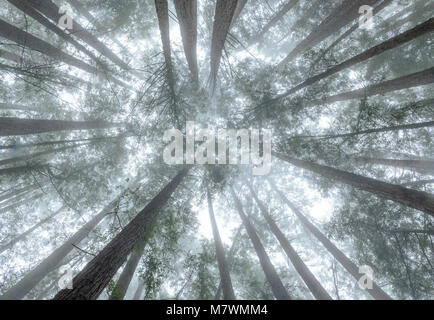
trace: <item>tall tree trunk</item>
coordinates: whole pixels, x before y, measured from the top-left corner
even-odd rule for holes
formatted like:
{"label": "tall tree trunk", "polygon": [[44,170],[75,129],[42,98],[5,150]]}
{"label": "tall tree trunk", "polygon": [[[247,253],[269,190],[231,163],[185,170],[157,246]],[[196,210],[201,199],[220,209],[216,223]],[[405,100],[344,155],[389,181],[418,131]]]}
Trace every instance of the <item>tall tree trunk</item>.
{"label": "tall tree trunk", "polygon": [[421,185],[430,184],[434,183],[434,179],[426,179],[428,180],[423,180],[413,181],[401,184],[403,185],[401,186],[412,186],[416,185],[417,186]]}
{"label": "tall tree trunk", "polygon": [[282,94],[278,95],[277,98],[283,98],[319,81],[332,75],[369,59],[406,43],[418,37],[434,31],[434,17],[425,22],[384,42],[365,51],[333,67],[322,73],[312,77]]}
{"label": "tall tree trunk", "polygon": [[230,186],[230,191],[234,200],[236,208],[248,233],[256,252],[268,282],[276,299],[281,300],[290,300],[291,298],[286,288],[285,288],[263,246],[252,224],[249,219],[244,212],[240,201],[236,195],[234,191],[232,186]]}
{"label": "tall tree trunk", "polygon": [[[283,201],[288,205],[292,211],[298,218],[305,228],[309,230],[324,246],[343,267],[358,281],[363,275],[359,271],[356,265],[341,251],[337,247],[317,228],[309,221],[293,203],[289,201],[283,193],[279,190],[277,188],[272,180],[268,177],[271,186],[278,194]],[[392,300],[392,298],[386,293],[373,281],[372,289],[365,289],[374,299],[381,300]]]}
{"label": "tall tree trunk", "polygon": [[212,203],[212,199],[209,190],[207,190],[208,209],[209,213],[210,220],[213,232],[214,241],[216,249],[216,252],[219,270],[222,286],[224,300],[236,300],[235,296],[230,275],[228,262],[226,259],[224,248],[221,240],[217,224],[215,218]]}
{"label": "tall tree trunk", "polygon": [[11,199],[25,192],[32,191],[47,184],[47,182],[44,182],[40,184],[39,183],[33,184],[16,190],[10,191],[0,196],[0,202]]}
{"label": "tall tree trunk", "polygon": [[111,76],[102,73],[96,68],[74,57],[63,52],[45,41],[15,27],[0,19],[0,36],[1,36],[20,45],[42,53],[56,60],[58,60],[92,74],[106,76],[110,80],[130,90],[134,91],[134,88],[123,82]]}
{"label": "tall tree trunk", "polygon": [[434,198],[431,194],[424,192],[405,188],[405,187],[384,182],[370,178],[365,177],[330,167],[303,160],[296,159],[282,154],[273,152],[274,156],[293,165],[316,173],[324,177],[347,184],[361,190],[369,192],[383,198],[394,201],[408,207],[413,208],[434,216]]}
{"label": "tall tree trunk", "polygon": [[14,246],[15,244],[25,239],[28,235],[41,226],[51,220],[65,209],[65,206],[62,206],[61,208],[47,217],[41,220],[32,227],[25,231],[8,242],[7,244],[0,246],[0,254]]}
{"label": "tall tree trunk", "polygon": [[434,127],[434,121],[427,121],[429,122],[416,123],[400,125],[370,129],[349,133],[330,135],[306,136],[294,136],[289,139],[299,138],[303,138],[326,139],[331,139],[345,137],[353,137],[359,135],[375,133],[394,131],[424,128]]}
{"label": "tall tree trunk", "polygon": [[[0,214],[7,212],[9,212],[13,209],[29,203],[34,200],[41,198],[44,194],[42,193],[37,193],[22,201],[18,202],[14,202],[13,204],[0,208]],[[22,195],[22,196],[17,196],[20,198],[23,196],[23,197],[31,193],[32,192],[27,192]]]}
{"label": "tall tree trunk", "polygon": [[139,279],[137,288],[134,295],[132,300],[140,300],[141,296],[142,296],[145,284],[143,280],[141,279]]}
{"label": "tall tree trunk", "polygon": [[257,203],[263,216],[267,222],[271,230],[277,239],[292,263],[295,269],[298,273],[314,296],[318,300],[332,300],[332,298],[323,287],[321,284],[312,273],[297,253],[288,240],[269,213],[264,205],[259,199],[253,188],[249,182],[246,180],[245,184],[247,185],[250,190],[253,197]]}
{"label": "tall tree trunk", "polygon": [[89,143],[83,143],[81,144],[76,144],[72,146],[68,146],[60,148],[49,150],[44,151],[32,154],[30,154],[22,156],[18,156],[2,160],[0,160],[0,166],[12,163],[19,161],[27,161],[39,157],[52,154],[57,152],[61,152],[70,149],[87,144]]}
{"label": "tall tree trunk", "polygon": [[124,268],[121,274],[109,299],[110,300],[123,300],[136,270],[144,251],[147,242],[147,238],[139,243],[138,243],[132,251]]}
{"label": "tall tree trunk", "polygon": [[[312,65],[316,65],[323,57],[335,47],[343,40],[349,36],[352,33],[359,28],[359,22],[356,22],[355,24],[334,41],[331,45],[327,47],[315,61]],[[393,0],[384,0],[384,1],[374,8],[373,13],[374,16],[386,7],[391,4]]]}
{"label": "tall tree trunk", "polygon": [[176,9],[177,17],[179,21],[181,33],[185,55],[187,60],[190,71],[193,80],[197,85],[198,81],[198,69],[196,47],[197,49],[197,0],[175,0],[174,3]]}
{"label": "tall tree trunk", "polygon": [[211,96],[214,96],[215,91],[217,82],[217,77],[219,68],[226,39],[234,14],[237,4],[238,0],[217,0],[213,25],[212,38],[211,48],[210,65],[210,88]]}
{"label": "tall tree trunk", "polygon": [[238,18],[240,15],[248,0],[238,0],[237,5],[234,12],[229,30],[231,29],[238,19]]}
{"label": "tall tree trunk", "polygon": [[[92,47],[107,58],[124,70],[131,71],[131,68],[115,54],[101,42],[82,27],[78,22],[74,20],[73,23],[73,30],[72,34],[76,36]],[[50,0],[24,0],[27,4],[31,6],[43,14],[51,20],[52,20],[56,25],[63,14],[59,13],[59,7],[54,3]]]}
{"label": "tall tree trunk", "polygon": [[97,299],[114,275],[138,242],[144,239],[145,235],[150,229],[160,210],[166,203],[187,174],[191,167],[186,167],[180,171],[140,213],[92,260],[86,266],[73,280],[73,290],[61,290],[54,298],[56,300],[68,300]]}
{"label": "tall tree trunk", "polygon": [[13,300],[23,299],[46,275],[56,269],[63,259],[75,249],[74,245],[78,245],[113,209],[121,198],[123,194],[117,198],[105,207],[102,211],[90,220],[62,245],[54,251],[27,274],[17,283],[4,293],[0,298],[0,299]]}
{"label": "tall tree trunk", "polygon": [[290,0],[285,4],[281,7],[281,8],[271,19],[262,29],[260,32],[249,41],[248,46],[251,46],[258,42],[260,42],[266,33],[282,19],[298,2],[300,0]]}
{"label": "tall tree trunk", "polygon": [[12,167],[10,168],[0,169],[0,176],[16,174],[24,174],[29,172],[33,170],[41,169],[45,167],[44,165],[33,165],[31,166],[27,165],[23,165],[25,166]]}
{"label": "tall tree trunk", "polygon": [[414,160],[402,159],[404,160],[398,159],[373,158],[365,157],[351,157],[351,159],[364,163],[376,164],[395,167],[402,168],[407,168],[414,169],[421,172],[428,173],[434,173],[434,160]]}
{"label": "tall tree trunk", "polygon": [[84,130],[99,129],[117,127],[119,124],[110,123],[98,120],[92,121],[75,121],[53,120],[25,119],[10,117],[0,117],[0,136],[4,136],[25,135],[34,134],[57,131],[74,130]]}
{"label": "tall tree trunk", "polygon": [[424,85],[429,84],[434,82],[434,67],[418,72],[369,86],[368,87],[352,91],[342,93],[317,100],[315,103],[319,103],[326,104],[335,102],[344,101],[355,99],[363,99],[367,97],[399,90],[411,88]]}
{"label": "tall tree trunk", "polygon": [[337,8],[323,21],[302,41],[279,63],[279,67],[280,67],[286,64],[294,58],[309,49],[313,47],[327,38],[332,34],[338,31],[352,21],[359,17],[359,13],[358,10],[361,5],[370,5],[370,7],[381,0],[344,0],[341,5]]}
{"label": "tall tree trunk", "polygon": [[0,103],[0,110],[15,110],[28,111],[32,111],[41,112],[41,109],[36,107],[30,106],[21,105],[9,103]]}

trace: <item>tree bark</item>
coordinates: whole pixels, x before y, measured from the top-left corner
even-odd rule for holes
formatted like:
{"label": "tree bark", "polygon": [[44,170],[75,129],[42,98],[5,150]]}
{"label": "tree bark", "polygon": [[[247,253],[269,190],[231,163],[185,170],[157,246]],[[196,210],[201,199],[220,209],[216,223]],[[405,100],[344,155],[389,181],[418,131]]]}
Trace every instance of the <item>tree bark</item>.
{"label": "tree bark", "polygon": [[25,119],[10,117],[0,117],[0,136],[4,136],[25,135],[34,134],[57,131],[74,130],[85,130],[111,128],[119,126],[119,124],[110,123],[98,120],[92,121],[75,121],[53,120]]}
{"label": "tree bark", "polygon": [[405,188],[405,187],[384,182],[370,178],[365,177],[330,167],[303,160],[296,159],[282,154],[273,152],[274,156],[293,165],[316,173],[322,176],[339,182],[344,183],[361,190],[366,191],[378,196],[421,211],[434,216],[434,198],[431,194],[424,192]]}
{"label": "tree bark", "polygon": [[321,80],[364,61],[404,44],[418,37],[434,31],[434,17],[425,22],[380,44],[369,49],[333,67],[322,73],[308,79],[284,93],[277,96],[279,99],[290,95],[300,90]]}
{"label": "tree bark", "polygon": [[87,264],[85,268],[73,279],[73,289],[60,291],[54,298],[56,300],[78,300],[97,299],[119,268],[124,262],[129,254],[137,243],[142,240],[151,227],[160,210],[166,203],[187,174],[191,167],[186,167],[179,172],[160,192],[99,254]]}
{"label": "tree bark", "polygon": [[252,186],[246,179],[245,183],[250,190],[253,197],[258,205],[262,214],[270,228],[273,233],[278,240],[281,246],[285,252],[292,263],[295,269],[298,273],[314,296],[318,300],[333,300],[331,296],[327,292],[306,265],[297,253],[288,240],[269,213],[264,205],[259,199]]}
{"label": "tree bark", "polygon": [[198,69],[196,47],[197,49],[197,0],[175,0],[174,3],[176,9],[177,17],[179,21],[181,33],[185,55],[188,63],[189,69],[193,80],[197,85],[198,81]]}
{"label": "tree bark", "polygon": [[337,8],[323,21],[302,41],[277,65],[280,67],[286,64],[294,58],[326,39],[332,34],[336,32],[349,23],[359,17],[358,8],[363,5],[368,5],[372,6],[380,0],[344,0],[341,5]]}
{"label": "tree bark", "polygon": [[238,18],[240,15],[248,0],[238,0],[237,5],[235,9],[235,11],[232,18],[231,24],[229,30],[231,29],[238,19]]}
{"label": "tree bark", "polygon": [[45,218],[41,220],[36,224],[35,225],[11,240],[6,244],[2,246],[0,246],[0,254],[14,246],[15,244],[25,239],[28,235],[41,226],[51,220],[56,216],[62,212],[66,206],[62,206],[62,207],[52,214]]}
{"label": "tree bark", "polygon": [[75,249],[74,245],[78,245],[110,212],[116,205],[122,195],[109,204],[98,214],[89,221],[62,245],[54,251],[27,274],[22,279],[3,294],[0,298],[0,300],[18,300],[23,298],[49,273],[56,269],[63,259]]}
{"label": "tree bark", "polygon": [[280,10],[274,15],[268,23],[264,26],[260,32],[249,41],[248,46],[251,46],[258,42],[260,42],[266,33],[280,21],[293,7],[297,4],[299,0],[290,0],[285,4],[284,4]]}
{"label": "tree bark", "polygon": [[211,96],[213,96],[216,88],[217,78],[219,68],[226,38],[234,15],[238,0],[217,0],[213,25],[212,38],[211,48],[210,67],[210,88]]}
{"label": "tree bark", "polygon": [[[278,194],[282,200],[286,203],[291,210],[298,218],[305,228],[309,230],[324,246],[343,267],[358,281],[364,275],[361,273],[359,273],[357,266],[341,251],[337,247],[317,228],[309,221],[293,203],[289,201],[283,193],[279,190],[277,188],[272,180],[268,177],[271,186]],[[366,288],[366,292],[370,294],[374,299],[379,300],[392,300],[392,298],[386,293],[373,281],[372,289]]]}
{"label": "tree bark", "polygon": [[286,288],[285,288],[263,246],[254,228],[249,219],[244,212],[240,201],[236,195],[234,191],[232,186],[230,186],[230,191],[234,200],[236,208],[248,233],[257,254],[266,277],[269,284],[276,299],[281,300],[290,300],[291,298]]}
{"label": "tree bark", "polygon": [[140,300],[141,297],[143,293],[145,283],[144,282],[142,279],[139,279],[138,287],[137,288],[134,295],[132,300]]}
{"label": "tree bark", "polygon": [[395,167],[402,168],[407,168],[414,169],[421,172],[428,173],[434,173],[434,160],[413,160],[403,159],[405,160],[397,159],[371,158],[367,157],[351,157],[351,159],[364,163],[376,164]]}
{"label": "tree bark", "polygon": [[224,248],[220,236],[217,224],[215,218],[212,203],[212,199],[209,190],[207,190],[207,195],[209,216],[213,232],[214,241],[216,249],[217,260],[218,264],[221,281],[222,284],[223,296],[225,300],[236,300],[235,296],[230,275],[228,262],[226,258]]}
{"label": "tree bark", "polygon": [[363,99],[367,97],[399,90],[411,88],[424,85],[429,84],[434,82],[434,67],[418,72],[369,86],[368,87],[352,91],[346,92],[331,96],[320,99],[313,102],[318,103],[326,104],[335,102],[344,101],[355,99]]}

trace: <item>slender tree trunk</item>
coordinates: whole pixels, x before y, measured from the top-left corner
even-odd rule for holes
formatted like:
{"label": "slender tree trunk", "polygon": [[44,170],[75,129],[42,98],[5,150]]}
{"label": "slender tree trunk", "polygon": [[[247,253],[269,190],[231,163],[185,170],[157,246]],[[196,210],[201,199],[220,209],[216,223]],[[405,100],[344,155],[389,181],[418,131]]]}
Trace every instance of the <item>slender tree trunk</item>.
{"label": "slender tree trunk", "polygon": [[261,41],[265,34],[281,20],[298,2],[300,0],[290,0],[285,4],[281,7],[281,8],[271,19],[262,29],[260,32],[249,41],[248,46],[251,46],[256,43]]}
{"label": "slender tree trunk", "polygon": [[142,240],[145,235],[150,229],[160,210],[166,203],[187,174],[191,167],[186,167],[180,171],[140,213],[90,262],[86,266],[73,280],[73,290],[61,290],[54,298],[56,300],[68,300],[97,299],[119,268],[124,262],[129,254],[137,243]]}
{"label": "slender tree trunk", "polygon": [[84,145],[89,143],[83,143],[81,144],[77,144],[72,146],[68,146],[60,148],[49,150],[44,151],[32,154],[22,156],[18,156],[2,160],[0,160],[0,166],[10,164],[19,161],[26,161],[31,160],[38,157],[44,156],[74,148]]}
{"label": "slender tree trunk", "polygon": [[110,80],[130,90],[134,91],[134,88],[119,80],[108,75],[104,75],[96,68],[74,57],[63,52],[45,41],[34,36],[0,19],[0,36],[1,36],[20,45],[42,53],[56,60],[59,60],[84,71],[96,75],[101,75],[105,76]]}
{"label": "slender tree trunk", "polygon": [[[271,186],[278,194],[283,201],[289,206],[292,211],[299,219],[303,226],[311,232],[324,246],[343,267],[358,281],[364,275],[361,273],[359,273],[357,266],[341,251],[337,247],[317,228],[309,221],[293,203],[289,201],[283,193],[279,190],[277,188],[272,180],[268,177]],[[386,293],[373,281],[372,289],[365,289],[374,299],[381,300],[392,300],[392,298]]]}
{"label": "slender tree trunk", "polygon": [[212,36],[211,50],[210,65],[210,88],[211,96],[213,96],[216,88],[217,78],[219,68],[226,39],[235,11],[237,4],[238,0],[217,0],[216,5],[213,27]]}
{"label": "slender tree trunk", "polygon": [[16,300],[24,298],[47,274],[56,269],[63,259],[74,250],[74,245],[78,245],[110,212],[116,205],[122,195],[121,195],[102,210],[99,214],[94,217],[82,227],[62,245],[55,250],[17,283],[4,293],[0,298],[0,299],[11,300]]}
{"label": "slender tree trunk", "polygon": [[[313,64],[314,65],[320,61],[324,56],[334,48],[343,40],[346,38],[356,30],[359,28],[359,22],[356,22],[356,23],[339,37],[328,47],[321,53],[320,57],[317,58]],[[373,13],[374,17],[377,14],[386,7],[391,4],[393,0],[384,0],[384,1],[374,8]]]}
{"label": "slender tree trunk", "polygon": [[0,110],[14,110],[29,111],[33,111],[40,112],[41,110],[41,109],[36,107],[30,106],[21,105],[9,103],[0,103]]}
{"label": "slender tree trunk", "polygon": [[234,200],[237,210],[248,233],[257,254],[266,277],[269,283],[273,293],[277,300],[290,300],[291,298],[287,290],[284,286],[269,258],[252,224],[249,219],[245,214],[242,207],[242,206],[231,185],[230,191]]}
{"label": "slender tree trunk", "polygon": [[139,242],[136,246],[132,251],[124,268],[120,276],[110,297],[109,300],[123,300],[136,270],[144,251],[147,242],[147,238],[146,240]]}
{"label": "slender tree trunk", "polygon": [[401,168],[407,168],[414,169],[421,172],[429,172],[434,173],[434,160],[410,160],[404,159],[406,160],[388,159],[380,158],[358,157],[351,157],[351,159],[364,163],[376,164],[389,166]]}
{"label": "slender tree trunk", "polygon": [[238,0],[237,5],[235,9],[235,11],[232,18],[231,24],[229,30],[231,29],[238,19],[238,18],[240,15],[248,0]]}
{"label": "slender tree trunk", "polygon": [[338,31],[352,21],[359,17],[359,13],[358,10],[361,5],[368,5],[372,6],[380,0],[344,0],[341,5],[337,8],[323,21],[302,41],[279,63],[279,67],[283,66],[292,60],[292,59],[313,47],[327,38],[332,34]]}
{"label": "slender tree trunk", "polygon": [[57,131],[74,130],[85,130],[111,128],[119,126],[119,124],[110,123],[98,120],[92,121],[75,121],[53,120],[25,119],[10,117],[0,117],[0,136],[4,136],[25,135],[34,134]]}
{"label": "slender tree trunk", "polygon": [[[19,202],[15,202],[12,204],[5,207],[0,208],[0,214],[7,212],[9,212],[13,209],[21,206],[27,204],[32,201],[41,198],[43,195],[43,193],[37,193],[24,200]],[[30,193],[31,192],[27,192],[22,195],[24,196]],[[19,197],[21,197],[20,195]]]}
{"label": "slender tree trunk", "polygon": [[434,216],[434,198],[431,194],[424,192],[405,188],[405,187],[384,182],[370,178],[365,177],[330,167],[303,160],[296,159],[285,155],[273,152],[274,156],[293,165],[318,174],[324,177],[343,183],[347,184],[361,190],[366,191],[383,198],[394,201],[408,207],[413,208]]}
{"label": "slender tree trunk", "polygon": [[434,183],[434,179],[430,179],[426,180],[422,180],[409,182],[402,184],[402,186],[412,186],[416,185],[417,186],[419,185],[432,184]]}
{"label": "slender tree trunk", "polygon": [[365,130],[349,133],[330,135],[308,136],[297,136],[291,137],[291,139],[298,138],[305,138],[326,139],[331,139],[345,137],[353,137],[359,135],[375,133],[394,131],[414,129],[434,127],[434,121],[430,121],[428,122],[416,123],[410,124],[391,126]]}
{"label": "slender tree trunk", "polygon": [[33,170],[41,169],[45,167],[44,165],[33,165],[31,166],[27,165],[23,165],[25,166],[12,167],[10,168],[0,169],[0,176],[15,174],[24,174],[29,172]]}
{"label": "slender tree trunk", "polygon": [[355,99],[363,99],[367,97],[399,90],[411,88],[424,85],[429,84],[434,82],[434,67],[418,72],[369,86],[368,87],[352,91],[342,93],[317,100],[315,103],[319,103],[326,104],[335,102],[344,101]]}
{"label": "slender tree trunk", "polygon": [[177,17],[179,21],[184,50],[190,71],[193,80],[197,85],[198,81],[198,69],[196,49],[197,45],[197,0],[175,0],[174,3],[176,9]]}
{"label": "slender tree trunk", "polygon": [[45,218],[41,220],[36,224],[35,225],[11,240],[6,244],[2,246],[0,246],[0,254],[14,246],[15,244],[25,239],[28,235],[41,226],[51,220],[65,209],[65,206],[62,206],[62,207],[52,214]]}
{"label": "slender tree trunk", "polygon": [[138,286],[136,290],[132,300],[142,300],[140,299],[143,293],[145,283],[144,282],[142,279],[139,279],[138,284]]}
{"label": "slender tree trunk", "polygon": [[[72,34],[82,40],[117,65],[121,68],[125,70],[131,71],[131,68],[115,54],[101,42],[82,27],[78,22],[74,20],[73,23],[73,30]],[[25,0],[27,4],[31,6],[43,14],[51,20],[52,20],[56,25],[63,14],[59,13],[59,7],[54,3],[50,0]]]}
{"label": "slender tree trunk", "polygon": [[215,246],[220,276],[222,285],[223,294],[224,300],[236,300],[235,296],[230,275],[228,262],[226,259],[224,248],[221,240],[217,224],[215,218],[212,203],[212,199],[209,190],[207,190],[208,208],[210,220],[213,232]]}
{"label": "slender tree trunk", "polygon": [[365,51],[333,67],[322,73],[312,77],[277,97],[278,98],[282,98],[290,95],[302,89],[334,74],[338,72],[349,68],[359,63],[381,54],[387,51],[409,42],[418,37],[434,31],[434,17],[425,22],[384,42]]}
{"label": "slender tree trunk", "polygon": [[249,188],[253,197],[257,203],[263,216],[267,222],[271,230],[277,239],[292,263],[295,269],[303,280],[309,289],[317,300],[333,300],[331,296],[327,292],[302,260],[278,226],[272,217],[271,217],[263,203],[261,202],[250,183],[246,180],[246,184]]}
{"label": "slender tree trunk", "polygon": [[41,184],[33,184],[16,190],[10,191],[0,196],[0,202],[11,199],[25,192],[32,191],[38,188],[47,184],[47,182],[45,182]]}

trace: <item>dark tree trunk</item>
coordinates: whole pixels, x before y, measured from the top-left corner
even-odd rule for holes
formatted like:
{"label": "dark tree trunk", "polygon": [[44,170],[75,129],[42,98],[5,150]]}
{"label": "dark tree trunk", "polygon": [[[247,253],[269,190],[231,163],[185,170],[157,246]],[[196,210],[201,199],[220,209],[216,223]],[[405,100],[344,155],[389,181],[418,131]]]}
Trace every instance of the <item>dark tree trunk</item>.
{"label": "dark tree trunk", "polygon": [[56,269],[64,258],[74,250],[74,245],[78,245],[110,212],[116,205],[120,198],[119,196],[118,198],[107,206],[97,215],[88,222],[82,227],[60,247],[55,250],[46,258],[41,262],[31,271],[22,278],[22,279],[3,294],[0,299],[11,300],[16,300],[24,298],[46,275]]}
{"label": "dark tree trunk", "polygon": [[303,280],[313,295],[317,300],[332,300],[332,298],[327,292],[305,264],[285,236],[269,213],[264,205],[259,199],[253,188],[247,180],[245,184],[249,187],[249,188],[253,197],[257,203],[259,207],[261,212],[268,224],[271,230],[277,239],[292,263],[295,269]]}
{"label": "dark tree trunk", "polygon": [[84,130],[99,129],[116,127],[120,125],[97,120],[95,121],[75,121],[53,120],[25,119],[10,117],[0,117],[0,136],[4,136],[25,135],[34,134],[57,131],[74,130]]}
{"label": "dark tree trunk", "polygon": [[291,298],[286,288],[285,288],[264,248],[253,226],[249,219],[245,214],[242,207],[242,206],[231,185],[230,191],[234,200],[236,208],[248,233],[257,254],[266,277],[269,284],[276,299],[281,300],[290,300]]}
{"label": "dark tree trunk", "polygon": [[403,168],[409,168],[418,171],[426,173],[434,173],[434,160],[410,160],[406,159],[402,160],[394,159],[374,158],[364,157],[352,157],[350,158],[363,163],[375,164]]}
{"label": "dark tree trunk", "polygon": [[359,13],[358,10],[361,5],[368,5],[372,6],[380,0],[344,0],[341,5],[337,8],[323,21],[302,41],[278,64],[282,66],[290,61],[297,56],[321,42],[327,38],[332,34],[338,31],[352,21],[359,17]]}
{"label": "dark tree trunk", "polygon": [[283,18],[298,2],[300,0],[290,0],[286,3],[282,7],[271,19],[262,29],[260,32],[249,41],[248,46],[250,46],[256,43],[261,41],[265,34]]}
{"label": "dark tree trunk", "polygon": [[226,39],[234,14],[237,4],[238,0],[217,0],[216,5],[213,27],[212,36],[211,50],[210,65],[210,86],[211,96],[213,96],[215,91],[217,81],[217,77],[219,68]]}
{"label": "dark tree trunk", "polygon": [[[324,246],[343,267],[358,281],[364,274],[359,273],[357,266],[341,251],[337,247],[317,228],[310,222],[292,202],[290,202],[280,190],[278,190],[273,181],[269,177],[270,184],[274,190],[278,193],[280,197],[290,208],[293,212],[299,219],[303,226],[311,232]],[[392,298],[386,293],[373,281],[373,285],[372,289],[365,289],[374,299],[381,300],[392,300]]]}
{"label": "dark tree trunk", "polygon": [[319,81],[332,75],[340,71],[344,70],[378,55],[411,41],[416,38],[431,32],[434,31],[434,18],[432,18],[414,28],[396,36],[353,57],[333,67],[322,73],[312,77],[277,97],[278,98],[283,98]]}
{"label": "dark tree trunk", "polygon": [[248,0],[238,0],[236,8],[232,18],[231,24],[229,30],[231,29],[238,19],[238,18],[240,15]]}
{"label": "dark tree trunk", "polygon": [[324,177],[347,184],[361,190],[366,191],[383,198],[394,201],[408,207],[413,208],[434,216],[434,198],[431,194],[424,192],[405,188],[405,187],[384,182],[370,178],[365,177],[330,167],[303,160],[296,159],[279,153],[273,153],[274,156],[293,165],[318,174]]}
{"label": "dark tree trunk", "polygon": [[63,205],[62,207],[52,214],[45,218],[41,220],[36,224],[35,225],[11,240],[6,244],[2,246],[0,246],[0,254],[6,250],[10,249],[12,247],[17,243],[25,239],[31,233],[38,228],[52,219],[63,211],[65,207]]}
{"label": "dark tree trunk", "polygon": [[434,67],[418,72],[390,80],[382,82],[377,84],[371,85],[365,88],[352,91],[346,92],[331,96],[323,98],[314,103],[330,103],[355,99],[363,99],[367,97],[399,90],[411,88],[424,85],[429,84],[434,82]]}
{"label": "dark tree trunk", "polygon": [[109,299],[110,300],[123,300],[136,270],[142,256],[144,252],[145,244],[146,246],[147,238],[145,240],[137,244],[135,248],[133,249],[123,270],[121,274]]}
{"label": "dark tree trunk", "polygon": [[56,300],[90,300],[97,299],[122,264],[138,242],[144,239],[145,235],[150,229],[160,210],[166,203],[187,174],[190,168],[188,167],[179,172],[153,199],[114,239],[92,260],[85,267],[73,280],[73,289],[60,291],[54,298]]}
{"label": "dark tree trunk", "polygon": [[235,296],[230,275],[228,261],[227,261],[224,249],[220,236],[217,224],[215,218],[212,203],[211,195],[208,189],[207,192],[208,208],[210,220],[213,232],[214,241],[216,249],[216,252],[219,270],[222,286],[224,300],[236,300]]}
{"label": "dark tree trunk", "polygon": [[174,3],[176,9],[177,17],[179,21],[181,33],[185,55],[187,60],[190,71],[193,80],[197,85],[198,81],[198,69],[196,47],[197,49],[197,0],[175,0]]}

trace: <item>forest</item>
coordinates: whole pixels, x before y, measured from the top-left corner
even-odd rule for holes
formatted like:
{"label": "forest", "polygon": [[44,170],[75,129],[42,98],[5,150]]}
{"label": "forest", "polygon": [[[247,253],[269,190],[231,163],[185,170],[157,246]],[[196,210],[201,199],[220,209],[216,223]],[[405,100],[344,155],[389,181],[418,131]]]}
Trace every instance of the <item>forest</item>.
{"label": "forest", "polygon": [[0,0],[0,300],[172,300],[267,300],[434,300],[434,0]]}

